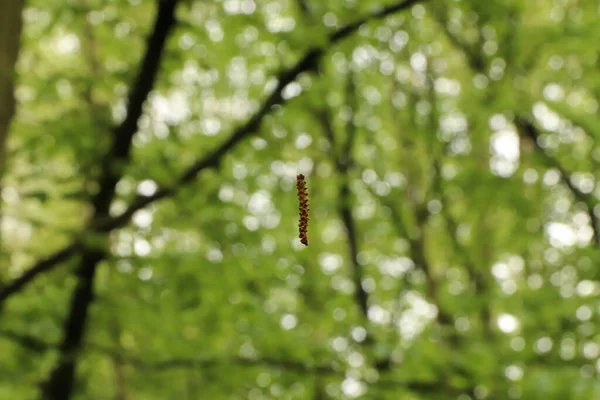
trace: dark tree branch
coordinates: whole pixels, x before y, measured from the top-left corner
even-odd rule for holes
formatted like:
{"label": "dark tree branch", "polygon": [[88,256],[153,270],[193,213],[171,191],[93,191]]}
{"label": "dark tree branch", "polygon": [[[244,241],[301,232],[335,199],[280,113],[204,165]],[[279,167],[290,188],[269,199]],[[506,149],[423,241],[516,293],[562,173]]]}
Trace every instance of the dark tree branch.
{"label": "dark tree branch", "polygon": [[[111,203],[114,199],[117,182],[123,175],[123,169],[129,162],[133,136],[137,131],[137,123],[143,111],[143,105],[155,82],[167,38],[175,23],[175,11],[178,0],[159,0],[155,22],[139,72],[128,100],[126,119],[114,130],[112,147],[102,162],[102,171],[99,181],[99,192],[93,197],[94,220],[108,216]],[[99,262],[106,258],[107,250],[103,248],[85,248],[76,271],[77,283],[71,299],[70,311],[64,323],[62,340],[59,346],[59,360],[47,381],[42,386],[43,390],[42,399],[67,400],[71,398],[74,386],[76,365],[81,348],[89,313],[89,309],[94,297],[94,279]]]}
{"label": "dark tree branch", "polygon": [[592,195],[584,193],[571,182],[570,173],[562,166],[558,160],[548,154],[544,148],[539,144],[539,130],[529,119],[522,116],[517,116],[514,121],[521,138],[532,142],[538,152],[548,167],[558,169],[561,181],[571,192],[577,201],[585,205],[587,213],[590,219],[590,223],[593,231],[593,241],[596,246],[600,247],[600,229],[598,225],[598,219],[594,213],[594,209],[597,204]]}
{"label": "dark tree branch", "polygon": [[38,275],[48,271],[58,264],[68,260],[77,250],[80,246],[79,242],[75,242],[64,248],[45,259],[38,261],[35,267],[28,270],[19,277],[0,289],[0,307],[2,306],[4,301],[13,294],[18,292]]}
{"label": "dark tree branch", "polygon": [[[335,134],[332,122],[331,124],[332,117],[330,111],[326,108],[312,110],[315,117],[319,122],[323,130],[323,134],[324,134],[331,150],[337,148]],[[334,164],[337,160],[337,156],[334,160]]]}
{"label": "dark tree branch", "polygon": [[[364,276],[364,271],[358,260],[358,237],[356,229],[356,224],[352,212],[352,194],[350,188],[350,181],[349,170],[353,160],[352,152],[357,132],[354,117],[357,111],[356,96],[354,81],[352,74],[348,77],[347,90],[347,100],[351,110],[352,116],[346,128],[346,139],[341,146],[342,147],[335,158],[335,163],[338,173],[341,178],[341,183],[338,198],[340,219],[341,219],[346,231],[348,242],[348,248],[353,270],[353,279],[355,287],[355,299],[366,321],[369,322],[368,315],[368,294],[361,284]],[[328,129],[333,133],[333,126]],[[328,121],[330,126],[333,121]]]}
{"label": "dark tree branch", "polygon": [[[122,214],[115,217],[98,216],[92,227],[98,232],[107,232],[122,227],[127,224],[134,213],[143,208],[160,200],[174,196],[182,187],[193,182],[198,174],[206,169],[218,167],[223,157],[240,142],[255,133],[261,124],[263,119],[272,109],[276,105],[281,105],[286,102],[281,97],[281,91],[301,73],[313,71],[319,60],[327,49],[319,48],[310,48],[296,65],[279,75],[277,88],[265,101],[257,113],[245,124],[241,126],[220,146],[199,160],[191,166],[169,187],[160,188],[151,196],[139,196],[134,199],[127,209]],[[39,275],[49,271],[56,265],[66,260],[74,254],[77,247],[71,244],[46,259],[35,264],[23,275],[0,290],[0,304],[13,294],[18,292]],[[381,19],[396,12],[404,10],[419,2],[419,0],[407,0],[397,3],[347,26],[330,35],[330,47],[354,33],[361,25],[371,20]],[[49,264],[45,260],[57,260]],[[61,258],[56,255],[64,253]]]}
{"label": "dark tree branch", "polygon": [[[368,320],[368,295],[362,285],[363,274],[362,267],[358,261],[358,242],[355,222],[352,213],[350,203],[346,200],[340,200],[344,203],[341,204],[339,209],[340,217],[345,227],[347,235],[350,258],[353,270],[353,279],[355,286],[355,295],[356,301],[364,317]],[[339,193],[339,197],[346,196],[346,199],[351,195],[348,183],[342,183]]]}
{"label": "dark tree branch", "polygon": [[306,18],[308,18],[311,16],[311,12],[310,8],[311,8],[308,3],[307,0],[297,0],[296,2],[300,11],[302,16]]}
{"label": "dark tree branch", "polygon": [[[358,260],[358,240],[355,221],[352,215],[351,192],[349,184],[350,178],[348,173],[352,160],[353,145],[356,134],[356,127],[352,118],[348,123],[346,139],[343,143],[337,143],[335,139],[335,131],[329,110],[315,110],[315,115],[322,126],[322,131],[329,143],[334,165],[341,182],[338,193],[338,199],[340,219],[345,227],[350,261],[352,265],[353,280],[355,287],[355,300],[365,320],[368,321],[368,295],[362,286],[363,273],[362,268]],[[348,95],[351,103],[355,103],[355,98],[354,87],[352,82],[353,78],[349,76]],[[352,113],[356,113],[356,105],[351,104]]]}
{"label": "dark tree branch", "polygon": [[19,333],[11,330],[0,330],[0,336],[6,339],[10,340],[31,351],[37,353],[41,353],[53,348],[57,345],[43,340],[35,336],[28,334]]}

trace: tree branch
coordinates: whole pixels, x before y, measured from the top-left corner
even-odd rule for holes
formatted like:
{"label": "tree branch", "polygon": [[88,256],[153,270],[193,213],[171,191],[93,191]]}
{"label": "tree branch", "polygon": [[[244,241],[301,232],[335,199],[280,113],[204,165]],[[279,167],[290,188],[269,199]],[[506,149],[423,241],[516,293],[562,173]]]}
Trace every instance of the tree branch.
{"label": "tree branch", "polygon": [[73,243],[50,256],[38,262],[35,267],[28,270],[9,284],[0,289],[0,309],[5,300],[13,294],[18,292],[23,289],[25,285],[29,283],[38,275],[48,271],[58,264],[68,260],[77,250],[81,245],[77,242],[73,242]]}
{"label": "tree branch", "polygon": [[548,167],[554,168],[559,171],[561,181],[572,193],[576,200],[584,204],[588,215],[590,219],[590,223],[593,231],[593,241],[596,246],[600,247],[600,229],[598,225],[598,219],[595,214],[594,210],[596,203],[592,195],[584,193],[571,182],[570,178],[570,173],[562,166],[558,160],[548,154],[543,147],[540,146],[539,139],[539,130],[530,120],[522,116],[517,116],[514,121],[520,136],[531,141],[542,158]]}
{"label": "tree branch", "polygon": [[[257,113],[245,124],[241,126],[220,146],[193,164],[169,187],[160,188],[151,196],[137,196],[123,213],[115,217],[98,218],[92,225],[97,232],[105,232],[125,226],[135,212],[160,200],[174,196],[184,186],[191,183],[199,173],[206,169],[218,167],[223,157],[240,142],[253,134],[260,126],[265,116],[269,114],[274,105],[281,105],[286,102],[281,96],[281,92],[289,83],[293,82],[300,73],[312,71],[326,50],[322,48],[315,47],[308,50],[296,65],[279,75],[277,88],[265,101]],[[50,256],[45,260],[56,260],[52,263],[38,262],[23,275],[0,290],[0,304],[13,294],[18,292],[39,275],[49,271],[57,264],[66,260],[74,254],[77,246],[71,244]],[[404,10],[419,2],[418,0],[407,0],[393,5],[342,28],[330,35],[330,46],[346,38],[356,31],[361,25],[371,20],[381,19],[395,12]],[[66,253],[60,258],[56,255]],[[422,3],[428,0],[420,0]]]}
{"label": "tree branch", "polygon": [[[137,124],[143,110],[143,105],[156,80],[164,48],[169,34],[175,24],[175,10],[179,0],[159,0],[154,26],[135,82],[129,96],[126,116],[123,122],[114,129],[112,147],[103,159],[98,192],[93,198],[94,220],[108,216],[110,206],[115,196],[116,185],[123,175],[125,166],[129,163],[133,136],[137,131]],[[81,348],[89,313],[89,309],[94,297],[94,281],[98,264],[105,259],[108,253],[106,248],[89,247],[83,250],[82,258],[76,271],[77,283],[71,299],[70,311],[64,323],[62,340],[59,346],[59,361],[42,387],[42,399],[67,400],[71,398],[74,386],[76,365]]]}
{"label": "tree branch", "polygon": [[[351,192],[349,184],[349,169],[352,162],[352,157],[353,145],[356,134],[356,127],[352,118],[347,125],[347,131],[346,140],[342,143],[337,143],[335,139],[335,131],[330,113],[327,109],[322,110],[315,110],[314,114],[322,126],[322,131],[329,143],[334,165],[341,182],[338,192],[338,210],[340,218],[345,228],[348,245],[349,257],[352,265],[353,279],[355,290],[355,300],[360,310],[363,317],[368,321],[368,295],[362,286],[363,273],[362,268],[358,260],[358,240],[355,221],[352,215],[351,196]],[[353,77],[348,77],[348,97],[354,102],[356,94],[354,92]],[[356,104],[351,104],[352,113],[356,113]]]}
{"label": "tree branch", "polygon": [[3,329],[5,330],[0,331],[0,336],[4,338],[12,341],[29,350],[38,353],[42,353],[56,346],[52,343],[50,343],[33,335],[20,333],[10,330]]}

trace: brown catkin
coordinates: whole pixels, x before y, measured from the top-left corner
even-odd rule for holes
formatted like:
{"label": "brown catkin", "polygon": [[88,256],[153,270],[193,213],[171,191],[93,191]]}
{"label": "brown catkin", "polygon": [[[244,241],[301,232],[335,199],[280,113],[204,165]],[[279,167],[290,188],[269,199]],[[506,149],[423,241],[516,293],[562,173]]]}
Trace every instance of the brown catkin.
{"label": "brown catkin", "polygon": [[309,211],[309,201],[305,178],[303,174],[297,174],[297,191],[299,202],[299,237],[302,244],[308,246],[308,240],[307,233],[309,217],[308,215]]}

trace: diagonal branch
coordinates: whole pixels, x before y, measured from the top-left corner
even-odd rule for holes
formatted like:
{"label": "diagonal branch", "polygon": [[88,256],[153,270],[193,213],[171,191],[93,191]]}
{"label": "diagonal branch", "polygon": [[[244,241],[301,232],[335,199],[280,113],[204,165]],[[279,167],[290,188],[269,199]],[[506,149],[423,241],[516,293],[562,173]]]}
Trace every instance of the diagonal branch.
{"label": "diagonal branch", "polygon": [[81,245],[77,242],[73,242],[73,243],[42,260],[38,261],[35,267],[28,270],[9,284],[3,287],[0,291],[0,307],[7,298],[23,289],[24,287],[38,275],[48,271],[58,264],[67,261],[77,250]]}
{"label": "diagonal branch", "polygon": [[[105,232],[122,227],[127,224],[134,213],[143,208],[160,200],[174,196],[182,187],[193,182],[197,175],[204,170],[218,167],[223,157],[240,142],[257,132],[265,116],[269,114],[275,105],[282,105],[286,102],[281,96],[281,92],[287,85],[295,80],[299,74],[312,71],[317,64],[327,48],[314,47],[308,50],[304,56],[292,67],[279,75],[277,88],[265,101],[257,113],[245,124],[241,126],[220,146],[193,164],[169,187],[160,188],[151,196],[139,196],[134,199],[127,209],[122,214],[115,217],[98,218],[93,225],[96,231]],[[6,300],[9,296],[18,292],[39,275],[52,269],[55,265],[68,259],[76,253],[77,246],[70,244],[45,260],[56,260],[56,262],[43,264],[39,262],[32,266],[25,275],[8,284],[0,290],[0,304]],[[330,35],[329,47],[350,36],[363,24],[369,21],[383,18],[396,12],[404,10],[419,2],[418,0],[406,0],[387,7],[356,22],[342,28]],[[59,253],[63,255],[59,259],[55,256]]]}
{"label": "diagonal branch", "polygon": [[360,26],[372,20],[382,19],[397,12],[404,10],[418,3],[428,1],[426,0],[406,0],[385,7],[378,11],[374,12],[374,13],[346,26],[341,28],[330,36],[331,44],[345,38],[359,29]]}
{"label": "diagonal branch", "polygon": [[47,351],[55,346],[56,348],[55,344],[39,338],[35,336],[30,334],[26,334],[10,330],[4,329],[0,331],[0,337],[7,339],[33,352],[37,353],[41,353]]}
{"label": "diagonal branch", "polygon": [[514,122],[520,136],[529,139],[534,145],[536,149],[546,164],[546,165],[559,171],[561,181],[572,193],[576,200],[584,204],[588,215],[590,219],[590,223],[593,231],[593,241],[595,245],[600,247],[600,229],[598,225],[598,219],[594,211],[596,203],[592,195],[583,192],[573,184],[570,178],[570,173],[562,166],[558,160],[548,154],[543,147],[540,146],[539,139],[539,129],[528,119],[521,116],[517,116]]}

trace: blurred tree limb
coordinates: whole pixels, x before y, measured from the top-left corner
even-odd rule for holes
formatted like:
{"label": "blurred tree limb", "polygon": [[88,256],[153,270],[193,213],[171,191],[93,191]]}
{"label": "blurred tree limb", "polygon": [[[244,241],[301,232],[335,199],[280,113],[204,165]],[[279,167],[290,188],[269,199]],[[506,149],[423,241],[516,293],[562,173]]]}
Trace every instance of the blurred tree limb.
{"label": "blurred tree limb", "polygon": [[[352,272],[355,289],[355,301],[364,319],[368,324],[368,294],[362,286],[362,282],[364,273],[358,259],[358,237],[355,220],[352,214],[352,206],[349,171],[353,161],[352,155],[357,129],[352,117],[347,125],[345,142],[339,143],[335,140],[335,130],[330,112],[325,109],[316,112],[324,134],[329,142],[334,165],[341,182],[338,192],[339,215],[345,229],[348,243],[349,256],[352,266]],[[348,78],[347,91],[348,102],[353,117],[356,113],[356,96],[353,78],[350,74]]]}
{"label": "blurred tree limb", "polygon": [[559,171],[561,181],[570,191],[573,195],[575,199],[585,205],[588,216],[589,216],[593,234],[592,240],[595,245],[600,247],[600,233],[598,225],[598,219],[594,211],[597,203],[594,199],[592,194],[587,194],[582,191],[571,181],[570,174],[560,163],[557,159],[548,154],[544,148],[540,144],[539,138],[540,134],[538,129],[531,120],[523,116],[517,116],[514,121],[515,125],[522,140],[527,140],[531,142],[540,155],[547,167],[555,169]]}

